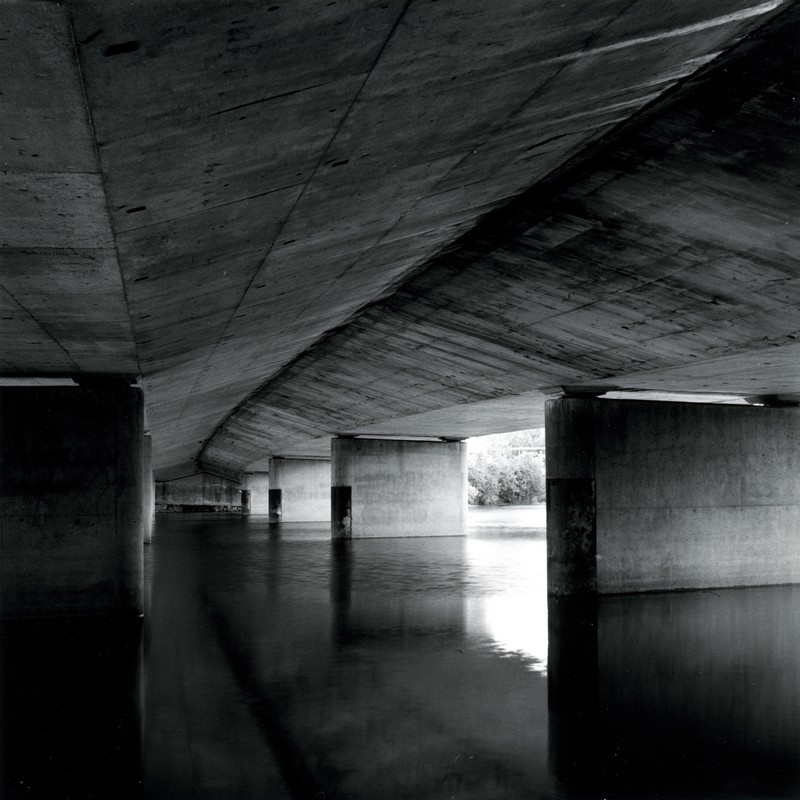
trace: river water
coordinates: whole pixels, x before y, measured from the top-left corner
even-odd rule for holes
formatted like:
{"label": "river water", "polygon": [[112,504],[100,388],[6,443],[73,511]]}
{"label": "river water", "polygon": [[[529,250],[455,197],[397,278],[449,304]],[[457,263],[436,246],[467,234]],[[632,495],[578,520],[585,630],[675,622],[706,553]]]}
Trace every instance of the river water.
{"label": "river water", "polygon": [[29,657],[6,658],[4,740],[6,797],[269,798],[408,800],[555,798],[755,798],[800,796],[800,586],[611,597],[593,603],[551,602],[548,617],[543,506],[471,510],[468,537],[331,542],[327,526],[270,524],[264,518],[211,515],[159,515],[153,544],[146,549],[147,612],[138,651],[130,634],[111,650],[101,632],[73,633],[58,646],[31,650],[31,636],[7,634]]}

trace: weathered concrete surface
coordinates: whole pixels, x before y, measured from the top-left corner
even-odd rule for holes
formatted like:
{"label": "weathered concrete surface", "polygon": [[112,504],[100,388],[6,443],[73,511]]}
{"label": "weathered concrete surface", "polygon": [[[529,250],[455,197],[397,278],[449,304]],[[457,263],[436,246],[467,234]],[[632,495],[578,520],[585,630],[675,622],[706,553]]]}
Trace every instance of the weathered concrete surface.
{"label": "weathered concrete surface", "polygon": [[[142,373],[159,479],[189,474],[200,466],[233,475],[266,456],[316,452],[332,433],[420,433],[457,436],[503,429],[501,404],[519,417],[540,415],[543,396],[551,386],[606,380],[631,386],[774,393],[800,390],[793,336],[800,332],[792,258],[798,243],[790,220],[799,158],[794,143],[796,7],[780,0],[716,0],[712,3],[557,0],[486,3],[479,0],[287,3],[96,0],[8,0],[0,5],[7,112],[0,120],[0,256],[5,267],[0,275],[0,369],[7,374]],[[757,30],[737,53],[730,48]]]}
{"label": "weathered concrete surface", "polygon": [[283,522],[326,522],[330,520],[331,511],[330,498],[331,476],[331,460],[273,458],[270,462],[268,494],[268,513]]}
{"label": "weathered concrete surface", "polygon": [[[596,547],[596,592],[605,593],[775,584],[800,582],[800,409],[604,400],[565,399],[553,402],[548,414],[548,449],[557,448],[554,457],[548,453],[548,482],[560,483],[562,477],[549,474],[551,466],[570,461],[556,454],[594,453],[582,471],[584,480],[594,482],[594,494],[553,495],[554,504],[548,508],[548,555],[554,554],[553,569],[548,575],[549,590],[554,593],[573,593],[592,589],[583,578],[591,558],[591,547]],[[578,525],[593,516],[596,536],[592,544],[590,527]],[[573,578],[563,560],[574,556]],[[582,424],[569,425],[576,416]],[[580,533],[580,545],[572,544]]]}
{"label": "weathered concrete surface", "polygon": [[57,373],[104,372],[137,375],[140,370],[99,166],[67,9],[62,5],[43,2],[5,2],[0,5],[0,71],[3,75],[3,112],[0,116],[0,363],[0,371]]}
{"label": "weathered concrete surface", "polygon": [[241,500],[239,483],[209,473],[201,473],[167,481],[155,481],[155,497],[156,509],[160,511],[170,511],[181,510],[182,506],[212,509],[227,510],[238,508]]}
{"label": "weathered concrete surface", "polygon": [[562,400],[548,403],[546,414],[546,482],[548,591],[556,595],[593,594],[597,591],[596,559],[597,551],[594,414],[592,403],[581,400]]}
{"label": "weathered concrete surface", "polygon": [[[466,443],[342,438],[332,439],[332,480],[334,507],[338,512],[332,522],[332,532],[335,538],[361,538],[466,535],[467,501]],[[348,497],[350,518],[346,519]]]}
{"label": "weathered concrete surface", "polygon": [[122,384],[105,388],[0,388],[0,416],[3,446],[0,467],[0,612],[7,617],[36,616],[64,616],[107,613],[135,615],[143,613],[143,478],[143,400],[141,390]]}
{"label": "weathered concrete surface", "polygon": [[250,514],[269,514],[269,491],[270,483],[269,472],[247,472],[242,477],[242,488],[250,492]]}
{"label": "weathered concrete surface", "polygon": [[[661,101],[655,101],[639,119],[595,150],[482,222],[391,294],[294,362],[238,408],[207,443],[202,456],[215,463],[246,462],[259,452],[310,443],[332,429],[339,433],[404,433],[393,420],[406,418],[410,432],[420,433],[421,414],[438,417],[436,434],[457,435],[464,430],[459,406],[483,402],[467,433],[483,432],[480,423],[498,424],[491,403],[518,397],[516,417],[541,414],[541,397],[554,387],[584,383],[697,392],[722,391],[749,394],[762,385],[770,392],[800,391],[798,285],[794,259],[799,239],[792,215],[800,162],[792,99],[798,95],[795,43],[800,35],[799,12],[793,8]],[[581,64],[588,70],[601,66],[589,59]]]}
{"label": "weathered concrete surface", "polygon": [[151,543],[155,518],[155,484],[152,466],[152,438],[149,433],[145,433],[143,437],[142,456],[143,460],[142,473],[142,480],[143,484],[142,495],[143,517],[143,543]]}

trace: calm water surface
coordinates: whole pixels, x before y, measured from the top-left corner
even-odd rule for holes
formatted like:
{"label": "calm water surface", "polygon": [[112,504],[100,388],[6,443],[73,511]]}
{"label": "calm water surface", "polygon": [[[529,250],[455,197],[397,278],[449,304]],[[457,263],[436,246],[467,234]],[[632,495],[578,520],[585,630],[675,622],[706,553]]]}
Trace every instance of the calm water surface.
{"label": "calm water surface", "polygon": [[200,797],[502,798],[551,795],[552,784],[547,765],[547,603],[544,580],[544,536],[520,527],[518,511],[503,525],[503,514],[479,514],[473,537],[463,538],[378,540],[331,544],[328,528],[286,524],[279,527],[252,520],[222,524],[211,518],[159,519],[158,542],[152,549],[152,586],[147,665],[146,782],[151,797],[183,797],[188,785]]}
{"label": "calm water surface", "polygon": [[288,798],[388,800],[542,798],[800,798],[800,586],[611,597],[592,603],[549,601],[546,595],[543,507],[470,510],[470,536],[463,538],[375,540],[331,543],[327,526],[271,525],[261,517],[161,515],[147,556],[147,614],[143,632],[70,629],[68,635],[7,629],[4,633],[4,797]]}

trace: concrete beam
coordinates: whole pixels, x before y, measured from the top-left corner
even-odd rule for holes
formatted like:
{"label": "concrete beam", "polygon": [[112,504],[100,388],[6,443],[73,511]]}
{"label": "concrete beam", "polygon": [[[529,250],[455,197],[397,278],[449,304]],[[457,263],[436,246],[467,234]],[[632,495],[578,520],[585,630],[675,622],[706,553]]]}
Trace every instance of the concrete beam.
{"label": "concrete beam", "polygon": [[800,583],[800,409],[615,400],[563,399],[550,401],[547,408],[548,588],[551,594],[600,594],[698,588]]}

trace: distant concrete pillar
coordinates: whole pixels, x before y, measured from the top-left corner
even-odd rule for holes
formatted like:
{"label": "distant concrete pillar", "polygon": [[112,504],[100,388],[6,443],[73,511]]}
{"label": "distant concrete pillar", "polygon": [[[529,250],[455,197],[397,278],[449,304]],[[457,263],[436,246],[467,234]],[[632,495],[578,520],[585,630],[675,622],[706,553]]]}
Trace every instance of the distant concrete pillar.
{"label": "distant concrete pillar", "polygon": [[240,484],[230,479],[207,473],[199,473],[191,476],[164,481],[156,481],[155,488],[157,508],[163,511],[186,511],[209,510],[228,511],[241,505]]}
{"label": "distant concrete pillar", "polygon": [[355,538],[465,535],[466,531],[467,489],[466,446],[465,442],[444,442],[350,438],[332,439],[332,534],[334,538]]}
{"label": "distant concrete pillar", "polygon": [[547,403],[547,470],[548,589],[551,594],[593,594],[794,583],[800,583],[800,409],[707,404],[566,398]]}
{"label": "distant concrete pillar", "polygon": [[150,433],[145,433],[143,439],[143,467],[142,471],[143,489],[143,542],[149,545],[152,541],[152,534],[154,526],[155,508],[155,485],[152,464],[152,439]]}
{"label": "distant concrete pillar", "polygon": [[283,522],[328,522],[330,518],[331,461],[321,459],[280,458],[270,459],[268,499],[270,517]]}
{"label": "distant concrete pillar", "polygon": [[240,490],[241,496],[241,513],[249,515],[251,512],[251,494],[250,490],[243,489]]}
{"label": "distant concrete pillar", "polygon": [[141,389],[122,384],[95,385],[88,387],[0,387],[0,408],[2,463],[0,470],[0,584],[1,612],[4,617],[93,615],[102,614],[140,615],[143,610],[143,549],[142,544],[143,506],[143,401]]}
{"label": "distant concrete pillar", "polygon": [[265,515],[269,513],[269,491],[270,485],[268,472],[253,472],[242,475],[242,484],[243,490],[250,492],[250,513],[254,515]]}

